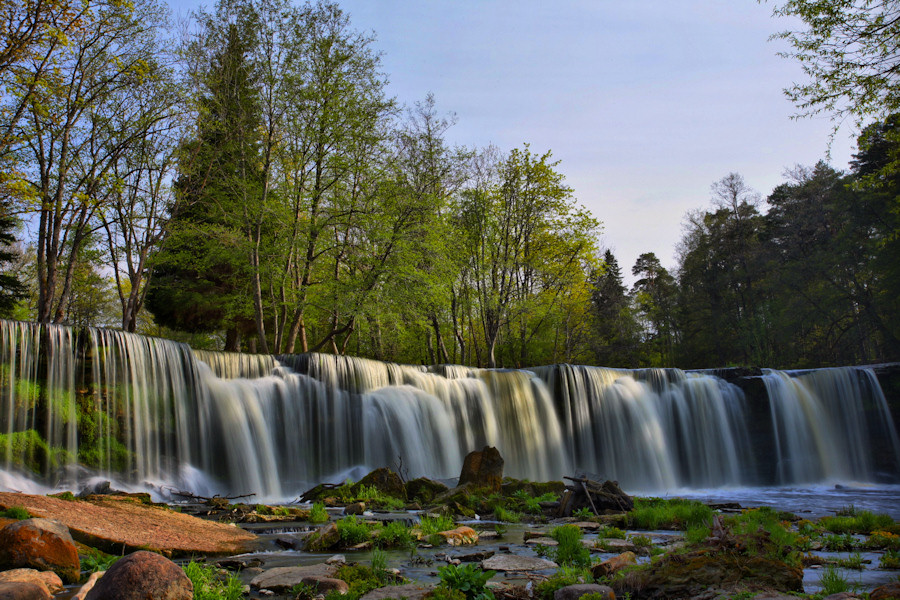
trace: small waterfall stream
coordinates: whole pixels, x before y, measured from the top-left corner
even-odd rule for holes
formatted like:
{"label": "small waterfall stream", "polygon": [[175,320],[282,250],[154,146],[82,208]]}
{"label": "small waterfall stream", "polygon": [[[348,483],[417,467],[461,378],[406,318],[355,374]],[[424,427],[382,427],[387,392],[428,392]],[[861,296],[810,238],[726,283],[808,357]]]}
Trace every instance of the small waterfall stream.
{"label": "small waterfall stream", "polygon": [[[505,460],[507,475],[535,480],[558,479],[578,468],[619,480],[626,489],[656,491],[685,487],[770,484],[763,462],[777,460],[777,484],[871,480],[876,474],[875,451],[888,453],[894,479],[900,477],[900,445],[885,398],[871,370],[848,368],[793,373],[766,371],[763,377],[768,396],[762,409],[737,387],[716,376],[673,369],[625,370],[560,364],[528,370],[492,370],[443,365],[428,368],[323,354],[264,356],[197,351],[177,342],[114,331],[0,321],[0,469],[19,472],[53,485],[64,481],[74,485],[95,473],[122,482],[153,482],[208,495],[253,493],[267,499],[292,498],[311,485],[354,469],[403,465],[409,476],[454,477],[466,453],[487,445],[497,446]],[[769,443],[751,438],[761,422],[769,432]]]}

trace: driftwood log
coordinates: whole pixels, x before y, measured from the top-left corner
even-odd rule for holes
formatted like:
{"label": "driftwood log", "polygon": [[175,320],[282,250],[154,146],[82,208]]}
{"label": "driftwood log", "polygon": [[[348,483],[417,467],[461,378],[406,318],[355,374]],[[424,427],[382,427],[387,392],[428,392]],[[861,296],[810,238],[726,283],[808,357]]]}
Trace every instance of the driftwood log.
{"label": "driftwood log", "polygon": [[609,480],[597,481],[582,475],[563,478],[573,483],[567,485],[566,490],[561,498],[557,516],[562,517],[569,517],[574,512],[583,508],[588,508],[596,515],[627,512],[633,509],[634,505],[633,499],[621,489],[616,481]]}

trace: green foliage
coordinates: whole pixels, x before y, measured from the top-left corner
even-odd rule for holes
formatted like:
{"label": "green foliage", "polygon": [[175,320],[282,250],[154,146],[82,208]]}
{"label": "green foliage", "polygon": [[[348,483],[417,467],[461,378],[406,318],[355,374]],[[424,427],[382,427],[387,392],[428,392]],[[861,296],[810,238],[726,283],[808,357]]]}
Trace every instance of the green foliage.
{"label": "green foliage", "polygon": [[840,534],[849,533],[864,534],[868,534],[878,530],[885,530],[893,527],[896,525],[894,521],[889,515],[883,514],[875,514],[869,511],[860,511],[852,515],[828,517],[823,517],[818,523],[829,532]]}
{"label": "green foliage", "polygon": [[629,540],[638,548],[649,548],[652,544],[652,540],[650,537],[643,535],[632,535]]}
{"label": "green foliage", "polygon": [[525,490],[519,489],[512,495],[519,503],[522,507],[522,511],[534,514],[540,514],[542,510],[540,506],[540,502],[549,502],[558,500],[558,496],[550,492],[534,497]]}
{"label": "green foliage", "polygon": [[427,515],[421,517],[420,520],[419,526],[424,536],[430,536],[437,533],[450,530],[455,528],[455,524],[452,518],[441,515]]}
{"label": "green foliage", "polygon": [[894,533],[881,531],[874,531],[867,539],[865,543],[865,547],[871,549],[887,549],[900,550],[900,535]]}
{"label": "green foliage", "polygon": [[41,474],[68,463],[67,452],[63,449],[51,448],[36,430],[30,429],[25,431],[14,432],[9,434],[0,434],[0,462],[10,462],[15,465],[23,467],[35,473]]}
{"label": "green foliage", "polygon": [[462,591],[449,588],[445,586],[437,586],[435,589],[425,596],[426,600],[466,600],[466,596]]}
{"label": "green foliage", "polygon": [[379,574],[372,567],[359,564],[354,565],[344,565],[340,567],[336,573],[335,577],[348,583],[350,589],[346,595],[342,596],[345,600],[354,600],[371,590],[380,587],[384,585],[383,572]]}
{"label": "green foliage", "polygon": [[859,552],[855,552],[846,558],[837,559],[837,566],[847,569],[862,570],[865,568],[864,560]]}
{"label": "green foliage", "polygon": [[346,546],[351,546],[372,540],[371,532],[375,530],[376,526],[357,519],[356,515],[350,515],[341,519],[336,522],[336,526],[340,534],[341,545]]}
{"label": "green foliage", "polygon": [[495,518],[499,521],[503,522],[514,523],[518,523],[521,519],[521,515],[514,511],[508,510],[502,506],[497,506],[494,511]]}
{"label": "green foliage", "polygon": [[319,502],[315,502],[311,507],[309,517],[309,521],[315,523],[323,523],[329,521],[329,515],[325,508],[324,504]]}
{"label": "green foliage", "polygon": [[857,544],[856,539],[850,534],[845,534],[841,535],[828,535],[823,538],[823,545],[826,550],[835,552],[842,551],[849,551],[855,548]]}
{"label": "green foliage", "polygon": [[81,570],[86,571],[90,573],[108,570],[120,557],[119,556],[103,554],[98,551],[98,552],[82,556],[80,557]]}
{"label": "green foliage", "polygon": [[880,568],[885,569],[900,569],[900,550],[896,549],[889,549],[884,552],[880,558],[879,563]]}
{"label": "green foliage", "polygon": [[542,600],[552,600],[555,591],[564,587],[581,583],[593,583],[593,578],[589,569],[577,567],[567,567],[563,566],[555,573],[547,579],[537,584],[535,588],[536,597]]}
{"label": "green foliage", "polygon": [[635,498],[635,508],[627,514],[629,528],[654,530],[662,528],[686,530],[691,528],[710,524],[714,512],[707,506],[696,500],[649,498]]}
{"label": "green foliage", "polygon": [[840,571],[832,565],[827,565],[823,572],[820,581],[822,588],[822,592],[825,596],[850,591],[851,587],[847,580],[843,577]]}
{"label": "green foliage", "polygon": [[485,587],[488,580],[495,575],[496,571],[483,571],[473,563],[465,563],[461,565],[449,565],[438,568],[438,574],[441,580],[441,585],[450,589],[462,592],[468,600],[493,600],[494,596],[490,589]]}
{"label": "green foliage", "polygon": [[376,546],[384,548],[390,548],[407,549],[414,546],[415,541],[409,529],[401,521],[392,521],[378,531],[374,541]]}
{"label": "green foliage", "polygon": [[601,538],[626,539],[627,535],[625,531],[616,527],[612,526],[604,526],[599,529],[597,533],[598,537]]}
{"label": "green foliage", "polygon": [[238,577],[230,573],[225,576],[224,581],[220,578],[218,570],[215,566],[202,564],[193,561],[181,567],[193,584],[194,600],[239,600],[243,593],[243,584]]}
{"label": "green foliage", "polygon": [[587,520],[592,518],[596,516],[588,507],[583,507],[572,512],[572,516],[578,519],[583,520]]}
{"label": "green foliage", "polygon": [[586,568],[590,563],[590,551],[582,543],[583,534],[580,528],[574,525],[563,525],[550,530],[550,536],[558,542],[558,546],[548,548],[547,553],[558,565]]}
{"label": "green foliage", "polygon": [[0,512],[0,517],[11,519],[22,520],[27,519],[31,517],[30,513],[23,507],[19,506],[13,506]]}
{"label": "green foliage", "polygon": [[692,527],[687,530],[684,535],[685,541],[690,545],[702,545],[711,534],[711,529],[707,526],[695,526],[697,527]]}

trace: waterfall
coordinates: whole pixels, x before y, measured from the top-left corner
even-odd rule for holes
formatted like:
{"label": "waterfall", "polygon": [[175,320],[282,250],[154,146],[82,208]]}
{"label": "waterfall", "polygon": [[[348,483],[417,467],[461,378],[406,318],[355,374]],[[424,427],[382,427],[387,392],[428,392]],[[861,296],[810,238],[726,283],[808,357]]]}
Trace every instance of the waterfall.
{"label": "waterfall", "polygon": [[[890,460],[889,476],[900,474],[900,447],[887,404],[874,374],[867,369],[847,368],[792,373],[765,371],[766,399],[749,401],[740,388],[711,373],[688,373],[675,369],[626,370],[561,364],[525,370],[471,368],[452,365],[421,367],[324,354],[265,356],[192,350],[183,343],[114,331],[0,321],[0,470],[48,483],[74,485],[96,474],[121,482],[162,484],[207,495],[256,493],[258,498],[287,499],[322,481],[381,466],[402,467],[407,476],[455,477],[468,451],[496,445],[504,458],[506,475],[535,480],[557,479],[579,469],[617,480],[628,490],[658,491],[676,488],[874,479],[886,461],[875,461],[873,439]],[[759,430],[772,441],[760,443]]]}

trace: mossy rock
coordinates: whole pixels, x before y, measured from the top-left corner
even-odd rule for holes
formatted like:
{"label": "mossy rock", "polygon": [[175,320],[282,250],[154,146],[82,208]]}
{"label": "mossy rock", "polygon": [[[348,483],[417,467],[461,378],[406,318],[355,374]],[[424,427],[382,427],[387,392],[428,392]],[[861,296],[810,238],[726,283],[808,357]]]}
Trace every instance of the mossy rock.
{"label": "mossy rock", "polygon": [[442,483],[423,477],[421,477],[405,483],[406,496],[409,500],[419,502],[423,504],[431,503],[439,495],[447,492],[450,489]]}
{"label": "mossy rock", "polygon": [[668,598],[693,597],[711,588],[758,590],[777,590],[783,592],[803,592],[803,578],[802,569],[790,566],[783,562],[760,556],[749,556],[730,552],[714,553],[704,550],[683,554],[671,554],[654,563],[632,571],[613,583],[617,598],[629,593],[633,599],[654,600]]}
{"label": "mossy rock", "polygon": [[312,533],[306,538],[305,545],[306,552],[318,552],[331,550],[339,545],[341,540],[341,534],[336,524],[332,522],[321,527]]}
{"label": "mossy rock", "polygon": [[552,493],[559,496],[565,491],[566,487],[563,481],[534,482],[523,480],[515,479],[507,477],[503,481],[501,488],[501,494],[504,496],[511,496],[520,491],[524,491],[534,497],[541,496],[548,493]]}
{"label": "mossy rock", "polygon": [[373,487],[383,494],[404,500],[407,498],[407,492],[403,482],[399,475],[388,468],[382,467],[372,471],[351,487],[352,494],[356,495],[359,489],[363,486]]}

